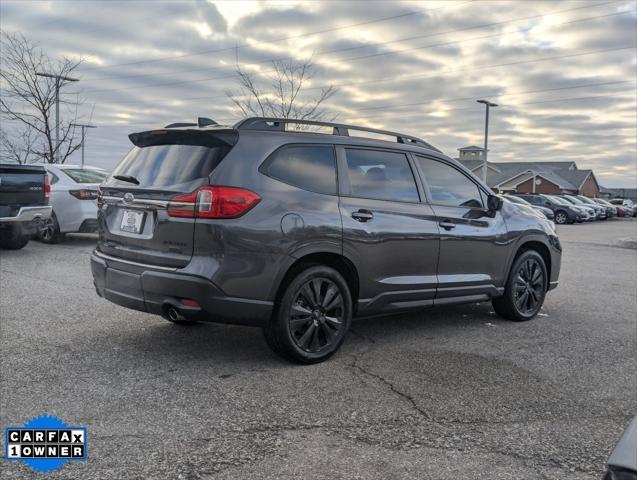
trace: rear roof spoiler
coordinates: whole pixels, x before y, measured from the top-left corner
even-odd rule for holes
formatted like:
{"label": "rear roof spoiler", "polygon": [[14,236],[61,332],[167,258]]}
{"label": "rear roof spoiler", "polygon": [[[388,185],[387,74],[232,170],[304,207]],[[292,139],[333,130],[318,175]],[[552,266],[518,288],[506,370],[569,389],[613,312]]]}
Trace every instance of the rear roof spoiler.
{"label": "rear roof spoiler", "polygon": [[194,145],[210,147],[217,147],[223,145],[232,147],[237,143],[239,134],[235,129],[230,128],[226,129],[207,129],[203,130],[195,129],[159,129],[135,133],[131,133],[128,137],[133,144],[138,147],[143,147],[161,145]]}

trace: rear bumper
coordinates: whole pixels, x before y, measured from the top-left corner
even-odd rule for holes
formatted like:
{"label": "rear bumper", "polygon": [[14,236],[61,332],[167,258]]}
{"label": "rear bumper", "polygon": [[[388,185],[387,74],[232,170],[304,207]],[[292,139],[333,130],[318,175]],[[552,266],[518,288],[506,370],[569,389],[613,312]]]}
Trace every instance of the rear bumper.
{"label": "rear bumper", "polygon": [[[54,199],[53,205],[60,228],[60,232],[67,233],[77,232],[84,233],[88,233],[97,230],[97,208],[95,200],[79,200],[69,195],[62,201],[58,198]],[[94,229],[84,230],[86,224],[94,226]]]}
{"label": "rear bumper", "polygon": [[18,212],[16,216],[8,217],[0,217],[0,223],[19,222],[29,222],[33,221],[46,220],[51,216],[52,206],[32,206],[30,207],[21,207]]}
{"label": "rear bumper", "polygon": [[[168,307],[175,308],[188,319],[202,321],[257,326],[263,326],[270,318],[273,306],[272,302],[233,297],[229,297],[210,281],[193,275],[181,273],[177,270],[163,271],[138,264],[130,264],[103,255],[96,251],[91,255],[91,265],[96,291],[102,297],[116,304],[129,308],[153,314],[165,315]],[[182,303],[182,298],[196,301],[200,307],[187,306]]]}

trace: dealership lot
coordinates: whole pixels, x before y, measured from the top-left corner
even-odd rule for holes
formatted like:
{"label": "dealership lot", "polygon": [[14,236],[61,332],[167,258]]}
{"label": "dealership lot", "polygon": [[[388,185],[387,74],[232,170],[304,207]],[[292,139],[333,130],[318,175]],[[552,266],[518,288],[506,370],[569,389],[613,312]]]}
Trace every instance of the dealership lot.
{"label": "dealership lot", "polygon": [[[637,411],[636,318],[637,250],[625,247],[637,238],[637,220],[620,219],[558,228],[564,251],[560,287],[549,295],[541,316],[521,325],[499,319],[488,304],[443,308],[402,316],[357,320],[341,351],[329,362],[312,366],[293,366],[270,353],[258,329],[220,325],[174,326],[160,318],[120,308],[96,296],[88,263],[95,237],[77,235],[59,246],[31,242],[24,250],[0,252],[0,335],[2,357],[0,375],[0,419],[2,426],[21,423],[43,413],[58,415],[70,424],[88,426],[88,463],[73,462],[62,469],[61,478],[233,478],[356,478],[367,479],[410,478],[432,479],[485,478],[565,479],[600,478],[605,459],[626,424]],[[0,478],[31,478],[32,472],[19,463],[3,463]]]}

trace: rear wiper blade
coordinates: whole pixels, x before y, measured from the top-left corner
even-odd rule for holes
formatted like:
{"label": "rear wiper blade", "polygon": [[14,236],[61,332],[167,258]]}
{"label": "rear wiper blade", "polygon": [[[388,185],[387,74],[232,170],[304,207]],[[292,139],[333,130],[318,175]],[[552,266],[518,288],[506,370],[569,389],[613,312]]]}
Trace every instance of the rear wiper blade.
{"label": "rear wiper blade", "polygon": [[114,175],[113,178],[126,182],[136,184],[134,185],[139,185],[140,183],[138,179],[133,176],[119,175]]}

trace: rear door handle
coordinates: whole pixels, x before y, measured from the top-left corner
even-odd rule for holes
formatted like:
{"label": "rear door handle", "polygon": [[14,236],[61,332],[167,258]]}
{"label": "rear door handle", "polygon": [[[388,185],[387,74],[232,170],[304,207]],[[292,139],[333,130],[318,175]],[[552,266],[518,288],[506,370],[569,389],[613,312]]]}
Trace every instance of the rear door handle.
{"label": "rear door handle", "polygon": [[456,224],[447,219],[439,222],[439,226],[445,229],[446,230],[450,230],[456,227]]}
{"label": "rear door handle", "polygon": [[359,210],[352,213],[351,216],[356,220],[360,222],[366,222],[372,219],[373,219],[373,214],[371,211],[364,209],[359,209]]}

